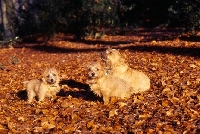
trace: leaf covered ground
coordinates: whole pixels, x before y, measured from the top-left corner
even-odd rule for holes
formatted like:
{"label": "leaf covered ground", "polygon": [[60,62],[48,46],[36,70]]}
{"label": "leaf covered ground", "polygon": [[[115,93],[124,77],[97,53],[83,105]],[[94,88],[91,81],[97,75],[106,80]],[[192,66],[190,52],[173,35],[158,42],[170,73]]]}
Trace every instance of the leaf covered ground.
{"label": "leaf covered ground", "polygon": [[[176,133],[195,134],[200,133],[200,49],[199,36],[193,38],[183,37],[179,37],[177,31],[157,30],[139,30],[132,34],[124,36],[106,36],[102,39],[97,39],[87,38],[86,40],[76,41],[72,38],[63,34],[54,35],[45,45],[40,42],[42,38],[37,39],[39,43],[20,43],[14,48],[0,49],[0,133],[69,133],[133,133],[144,134],[142,133],[152,134],[156,133],[161,134],[171,134]],[[126,60],[130,67],[146,73],[151,78],[151,89],[146,92],[138,94],[133,94],[131,98],[127,100],[119,100],[113,97],[109,105],[104,105],[101,98],[96,97],[89,89],[89,87],[86,83],[87,65],[93,61],[100,59],[100,54],[109,46],[115,48],[119,48],[121,52],[126,58]],[[26,100],[26,94],[25,87],[22,83],[23,81],[40,78],[43,70],[49,67],[55,67],[60,70],[61,79],[61,90],[54,101],[47,99],[41,104],[35,102],[28,104]]]}

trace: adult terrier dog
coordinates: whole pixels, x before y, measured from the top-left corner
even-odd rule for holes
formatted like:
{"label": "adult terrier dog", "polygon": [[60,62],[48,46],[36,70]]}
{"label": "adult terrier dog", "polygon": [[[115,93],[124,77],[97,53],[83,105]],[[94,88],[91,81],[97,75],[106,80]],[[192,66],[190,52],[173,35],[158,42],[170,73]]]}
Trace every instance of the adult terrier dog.
{"label": "adult terrier dog", "polygon": [[135,70],[129,67],[125,62],[125,60],[120,53],[119,50],[115,49],[107,49],[103,58],[107,58],[105,59],[104,59],[107,65],[108,66],[112,69],[110,69],[110,74],[111,74],[116,77],[123,79],[123,80],[128,82],[131,86],[132,88],[132,92],[130,93],[137,93],[145,91],[149,89],[150,89],[150,81],[149,77],[142,72]]}

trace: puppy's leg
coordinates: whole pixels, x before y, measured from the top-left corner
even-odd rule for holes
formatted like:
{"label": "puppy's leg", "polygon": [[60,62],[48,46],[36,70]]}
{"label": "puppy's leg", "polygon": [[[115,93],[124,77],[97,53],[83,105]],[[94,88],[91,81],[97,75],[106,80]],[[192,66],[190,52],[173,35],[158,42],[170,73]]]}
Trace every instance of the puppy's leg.
{"label": "puppy's leg", "polygon": [[45,96],[45,94],[43,93],[39,93],[38,98],[39,100],[37,101],[41,101],[40,102],[44,100]]}
{"label": "puppy's leg", "polygon": [[29,102],[30,104],[35,96],[35,92],[34,94],[33,90],[29,90],[31,89],[27,90],[28,104]]}
{"label": "puppy's leg", "polygon": [[46,93],[47,89],[48,90],[46,86],[43,84],[41,84],[39,89],[38,96],[39,101],[43,101],[45,97]]}
{"label": "puppy's leg", "polygon": [[37,101],[43,101],[45,97],[45,93],[46,92],[42,91],[40,93],[39,91],[38,98],[39,100]]}

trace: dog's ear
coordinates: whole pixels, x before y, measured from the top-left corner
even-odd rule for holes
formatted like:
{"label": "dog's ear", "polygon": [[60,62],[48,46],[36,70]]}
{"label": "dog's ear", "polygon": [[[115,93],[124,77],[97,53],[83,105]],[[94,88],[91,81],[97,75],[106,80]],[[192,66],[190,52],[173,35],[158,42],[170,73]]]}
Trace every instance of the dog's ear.
{"label": "dog's ear", "polygon": [[48,73],[49,69],[46,68],[44,72],[42,73],[42,77],[46,77],[46,76]]}
{"label": "dog's ear", "polygon": [[123,55],[119,49],[117,49],[120,55],[122,56]]}
{"label": "dog's ear", "polygon": [[122,54],[120,49],[115,49],[119,54],[120,56],[124,55]]}
{"label": "dog's ear", "polygon": [[111,50],[112,48],[113,47],[109,46],[108,45],[107,50]]}
{"label": "dog's ear", "polygon": [[60,75],[60,70],[54,67],[53,66],[52,70],[59,75]]}
{"label": "dog's ear", "polygon": [[92,63],[89,63],[82,65],[82,67],[88,70],[89,70],[89,67],[90,69],[92,65],[93,67],[94,62],[90,62]]}
{"label": "dog's ear", "polygon": [[59,75],[60,74],[60,70],[59,70],[54,67],[50,68],[49,68],[45,70],[45,73],[48,74],[49,72],[58,74]]}
{"label": "dog's ear", "polygon": [[56,69],[57,76],[60,76],[60,70]]}
{"label": "dog's ear", "polygon": [[120,55],[124,58],[127,59],[128,57],[127,53],[130,52],[126,49],[124,52],[125,53],[121,53],[120,51]]}
{"label": "dog's ear", "polygon": [[58,72],[58,70],[54,67],[47,69],[48,71],[53,72]]}
{"label": "dog's ear", "polygon": [[97,62],[101,68],[104,66],[105,62],[106,61],[102,62],[102,59],[100,62],[100,60]]}
{"label": "dog's ear", "polygon": [[43,77],[39,80],[42,82],[46,82],[45,78]]}
{"label": "dog's ear", "polygon": [[81,66],[81,68],[85,68],[84,69],[89,67],[89,64],[85,64]]}
{"label": "dog's ear", "polygon": [[112,47],[110,46],[108,47],[107,48],[105,51],[106,54],[110,54],[112,51]]}

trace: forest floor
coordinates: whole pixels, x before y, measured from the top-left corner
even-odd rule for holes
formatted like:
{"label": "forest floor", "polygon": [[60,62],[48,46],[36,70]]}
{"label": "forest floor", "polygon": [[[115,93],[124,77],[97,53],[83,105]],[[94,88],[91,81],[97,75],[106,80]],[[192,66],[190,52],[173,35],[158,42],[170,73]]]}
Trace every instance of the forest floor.
{"label": "forest floor", "polygon": [[[113,133],[156,134],[176,134],[195,134],[200,133],[200,36],[191,37],[181,36],[174,30],[148,30],[140,29],[132,34],[123,36],[121,35],[112,36],[106,35],[101,39],[96,39],[88,38],[84,40],[76,41],[70,36],[62,34],[58,34],[53,37],[44,44],[42,44],[42,38],[37,38],[38,43],[22,42],[13,47],[0,49],[0,133],[56,133],[60,134],[65,133]],[[126,100],[120,100],[112,97],[110,104],[104,105],[102,99],[96,96],[89,90],[89,86],[86,84],[87,74],[87,65],[96,60],[100,60],[100,54],[108,47],[118,48],[122,54],[126,55],[126,61],[131,68],[141,71],[148,75],[151,81],[151,88],[146,92],[132,95],[130,99]],[[42,71],[49,67],[54,67],[58,69],[62,78],[60,84],[62,89],[54,101],[46,99],[40,104],[35,101],[31,104],[27,104],[26,89],[22,82],[36,78],[40,79]]]}

